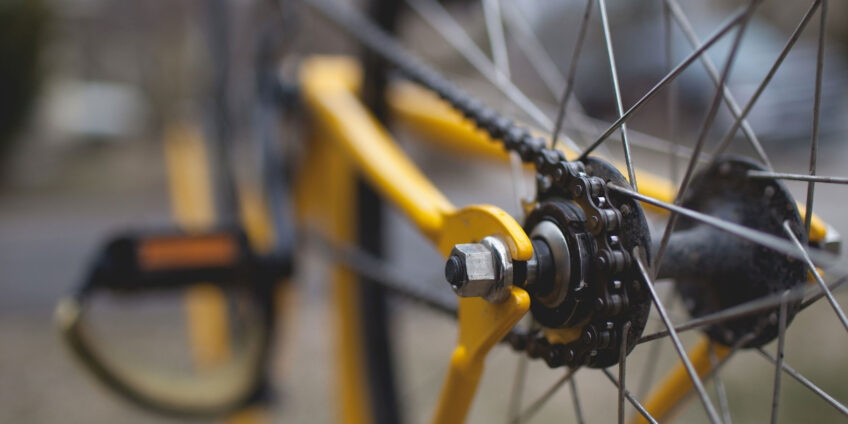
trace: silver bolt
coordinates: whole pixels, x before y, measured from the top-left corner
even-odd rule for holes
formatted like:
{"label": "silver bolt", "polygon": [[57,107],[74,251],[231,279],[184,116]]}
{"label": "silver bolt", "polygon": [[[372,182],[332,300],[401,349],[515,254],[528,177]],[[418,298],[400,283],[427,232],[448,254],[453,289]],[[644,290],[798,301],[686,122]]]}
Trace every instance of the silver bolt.
{"label": "silver bolt", "polygon": [[499,302],[505,300],[508,296],[508,288],[512,283],[512,263],[508,248],[500,239],[493,237],[486,237],[479,243],[472,243],[455,245],[446,263],[445,272],[447,278],[456,294],[461,297],[481,297],[491,302]]}

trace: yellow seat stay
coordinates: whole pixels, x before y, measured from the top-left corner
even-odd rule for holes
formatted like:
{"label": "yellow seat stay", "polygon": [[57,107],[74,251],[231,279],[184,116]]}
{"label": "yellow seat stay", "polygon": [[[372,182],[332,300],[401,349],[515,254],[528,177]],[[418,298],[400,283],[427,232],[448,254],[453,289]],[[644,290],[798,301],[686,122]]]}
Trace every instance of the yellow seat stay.
{"label": "yellow seat stay", "polygon": [[[474,124],[432,92],[418,85],[404,81],[399,81],[392,84],[387,96],[390,107],[397,120],[415,132],[425,137],[427,141],[444,148],[463,153],[497,159],[507,159],[508,157],[501,144],[495,142],[484,132],[476,128]],[[637,168],[638,188],[640,193],[671,204],[676,194],[675,185],[667,179]],[[811,223],[810,240],[816,242],[824,240],[828,226],[821,218],[814,214]],[[569,158],[577,156],[576,152],[562,146],[563,151]],[[656,212],[667,213],[666,210],[642,203],[649,209]],[[623,163],[612,161],[615,166],[626,175],[625,167]],[[801,216],[805,216],[805,206],[799,203],[797,205]]]}

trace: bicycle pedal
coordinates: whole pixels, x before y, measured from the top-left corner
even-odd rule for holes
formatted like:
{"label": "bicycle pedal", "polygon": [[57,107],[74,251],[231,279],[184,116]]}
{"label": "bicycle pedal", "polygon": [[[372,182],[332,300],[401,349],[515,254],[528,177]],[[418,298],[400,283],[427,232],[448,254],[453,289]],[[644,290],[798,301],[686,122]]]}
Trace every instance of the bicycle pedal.
{"label": "bicycle pedal", "polygon": [[290,273],[290,260],[273,255],[260,255],[252,249],[243,230],[236,229],[218,229],[200,232],[188,232],[176,230],[164,231],[136,231],[119,234],[108,241],[95,260],[84,283],[84,290],[104,289],[121,292],[177,289],[200,283],[212,284],[224,286],[249,285],[255,288],[266,288]]}

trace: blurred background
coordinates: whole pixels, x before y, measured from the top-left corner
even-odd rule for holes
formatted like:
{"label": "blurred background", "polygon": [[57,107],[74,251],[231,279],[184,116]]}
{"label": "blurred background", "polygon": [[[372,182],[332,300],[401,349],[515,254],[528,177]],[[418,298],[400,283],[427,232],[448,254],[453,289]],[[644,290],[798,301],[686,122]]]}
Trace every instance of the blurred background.
{"label": "blurred background", "polygon": [[[256,38],[261,30],[279,31],[280,74],[292,82],[297,59],[306,53],[357,53],[354,42],[302,7],[291,7],[286,17],[270,2],[255,0],[158,0],[136,1],[88,0],[5,0],[0,3],[0,411],[0,422],[135,422],[170,421],[127,404],[96,383],[78,367],[59,341],[52,317],[57,300],[78,285],[100,242],[120,228],[166,227],[172,224],[162,143],[169,128],[189,124],[210,140],[222,136],[231,147],[229,162],[240,179],[257,179],[251,140],[255,136]],[[321,264],[303,268],[296,309],[281,326],[272,368],[274,421],[325,422],[333,420],[332,361]],[[817,22],[807,29],[749,117],[778,171],[804,173],[808,153]],[[427,421],[453,343],[453,323],[402,302],[392,303],[399,346],[406,414],[415,421]],[[664,74],[660,1],[610,1],[610,11],[625,106],[633,103]],[[103,335],[121,349],[142,352],[162,362],[186,355],[181,300],[174,298],[105,303]],[[831,1],[826,46],[819,163],[820,173],[845,176],[848,70],[848,6]],[[844,368],[847,345],[833,314],[823,303],[796,318],[787,341],[787,361],[837,398],[848,399]],[[517,214],[508,168],[498,164],[472,162],[409,143],[403,146],[455,204],[489,202]],[[809,4],[767,1],[752,23],[729,82],[730,90],[744,102],[753,92]],[[686,146],[692,143],[715,87],[697,63],[676,84],[681,103],[672,133],[664,122],[664,107],[648,107],[630,128]],[[521,15],[533,26],[557,67],[566,71],[585,2],[573,0],[519,2]],[[518,115],[440,37],[409,12],[400,25],[406,44],[479,96],[497,103],[507,113]],[[599,18],[594,13],[574,92],[588,116],[599,121],[616,119]],[[732,402],[742,406],[736,422],[751,422],[769,409],[772,367],[755,356],[737,361],[724,372]],[[390,211],[390,250],[399,269],[439,290],[443,261],[394,211]],[[514,357],[500,347],[493,354],[471,421],[501,420],[507,394],[497,387],[512,377]],[[822,402],[788,379],[784,384],[785,422],[837,420]],[[696,1],[681,1],[701,38],[705,38],[740,4],[730,0]],[[842,234],[848,234],[844,208],[845,190],[831,184],[818,186],[816,212]],[[601,410],[589,422],[613,421],[615,393],[603,378],[586,372],[584,400]],[[556,105],[541,79],[529,70],[528,58],[515,53],[511,67],[517,84],[551,113]],[[446,2],[482,48],[488,50],[479,2]],[[534,362],[528,400],[561,375]],[[540,414],[540,423],[573,418],[570,401],[564,395]],[[668,160],[652,152],[636,150],[636,165],[667,171]],[[211,4],[226,4],[227,35],[214,31],[220,23]],[[678,62],[692,50],[677,30],[674,53]],[[714,129],[716,140],[733,121],[723,108]],[[709,52],[716,64],[722,64],[729,45],[725,41]],[[788,184],[798,200],[804,197],[805,184]],[[745,388],[750,380],[762,384],[760,397]],[[669,365],[675,356],[667,342],[661,353]],[[228,63],[226,76],[216,73],[216,60]],[[633,365],[645,359],[647,348],[635,351]],[[227,100],[222,112],[216,105],[222,89]],[[672,311],[676,320],[686,319],[679,304]],[[701,412],[696,402],[691,402],[686,414]],[[510,41],[510,52],[522,49]],[[741,141],[737,151],[749,154]]]}

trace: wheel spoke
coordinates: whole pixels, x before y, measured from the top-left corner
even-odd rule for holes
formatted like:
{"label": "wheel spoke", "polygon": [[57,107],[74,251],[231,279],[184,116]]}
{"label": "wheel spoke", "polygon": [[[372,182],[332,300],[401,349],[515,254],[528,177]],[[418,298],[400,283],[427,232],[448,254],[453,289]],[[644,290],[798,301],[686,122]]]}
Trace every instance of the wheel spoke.
{"label": "wheel spoke", "polygon": [[[822,389],[817,386],[790,366],[783,362],[781,365],[782,370],[797,381],[831,405],[844,415],[848,417],[848,407],[839,402]],[[762,356],[773,363],[777,363],[777,359],[760,347],[756,349]]]}
{"label": "wheel spoke", "polygon": [[575,417],[578,424],[584,424],[585,422],[583,415],[582,408],[577,389],[576,376],[573,376],[569,381],[571,395],[574,406],[575,413]]}
{"label": "wheel spoke", "polygon": [[789,222],[785,221],[783,225],[785,231],[790,238],[795,244],[798,250],[803,256],[803,260],[806,262],[807,266],[827,298],[842,324],[848,332],[848,319],[825,282],[814,263],[810,258],[806,249],[794,233],[789,226]]}
{"label": "wheel spoke", "polygon": [[[737,31],[725,63],[714,95],[696,142],[693,153],[690,159],[674,201],[676,203],[680,202],[687,190],[695,170],[697,162],[707,136],[718,111],[723,92],[722,88],[728,77],[745,31],[753,15],[754,10],[761,0],[751,0],[746,10],[746,14]],[[678,215],[672,211],[669,217],[663,233],[660,245],[655,256],[655,271],[660,269],[663,257],[678,217]]]}
{"label": "wheel spoke", "polygon": [[482,0],[482,5],[489,42],[493,60],[496,67],[500,72],[501,75],[507,79],[511,79],[510,63],[504,33],[503,23],[500,5],[500,0]]}
{"label": "wheel spoke", "polygon": [[407,4],[483,76],[504,93],[507,97],[540,125],[549,129],[551,127],[551,123],[547,116],[540,110],[504,76],[503,72],[492,63],[474,42],[462,26],[446,11],[442,5],[434,0],[407,0]]}
{"label": "wheel spoke", "polygon": [[[670,84],[667,92],[666,103],[666,136],[671,140],[675,140],[677,114],[678,92],[676,84]],[[665,72],[671,71],[673,64],[673,52],[671,16],[671,12],[667,3],[663,2],[662,10],[663,18],[665,57],[666,61],[665,66]],[[670,163],[670,176],[672,182],[677,182],[679,177],[677,158],[680,148],[679,142],[673,142],[672,149],[669,153]]]}
{"label": "wheel spoke", "polygon": [[514,422],[517,423],[525,422],[534,416],[547,402],[552,396],[558,390],[574,375],[578,368],[571,368],[558,380],[549,388],[526,409],[522,412]]}
{"label": "wheel spoke", "polygon": [[554,99],[557,100],[566,86],[566,82],[556,64],[540,41],[531,25],[527,20],[521,8],[517,6],[514,0],[507,0],[502,3],[504,10],[503,17],[508,29],[535,71],[542,80]]}
{"label": "wheel spoke", "polygon": [[708,353],[711,364],[711,368],[717,397],[720,410],[724,424],[730,424],[732,423],[726,391],[722,380],[717,370],[720,368],[721,364],[718,359],[714,348],[714,344],[711,340],[708,347]]}
{"label": "wheel spoke", "polygon": [[[651,388],[657,368],[657,364],[659,364],[659,357],[662,345],[659,343],[653,343],[648,353],[647,363],[642,368],[642,375],[640,379],[636,394],[640,399],[644,399],[646,395]],[[636,340],[636,344],[640,343],[642,339]]]}
{"label": "wheel spoke", "polygon": [[[644,407],[644,406],[640,404],[630,392],[624,389],[624,395],[627,400],[633,405],[642,416],[652,424],[657,424],[657,422]],[[608,369],[600,369],[604,374],[616,387],[620,389],[619,383],[616,379]]]}
{"label": "wheel spoke", "polygon": [[[608,17],[605,0],[598,0],[606,49],[610,70],[619,118],[624,114],[624,109],[621,95],[620,82],[617,71],[617,68],[609,25]],[[636,190],[638,189],[630,152],[630,145],[628,139],[626,122],[622,122],[620,128],[625,161],[628,173],[628,178],[631,186]]]}
{"label": "wheel spoke", "polygon": [[782,366],[784,357],[784,351],[785,335],[787,316],[787,297],[789,292],[787,291],[783,294],[779,312],[779,322],[777,354],[777,359],[775,362],[775,370],[772,401],[771,423],[776,424],[778,412],[782,370]]}
{"label": "wheel spoke", "polygon": [[621,336],[619,363],[619,387],[618,410],[618,420],[619,424],[624,424],[625,412],[625,402],[624,404],[626,385],[626,368],[627,346],[627,342],[631,325],[630,321],[627,321],[623,326]]}
{"label": "wheel spoke", "polygon": [[564,120],[567,107],[573,91],[573,87],[578,63],[587,32],[589,18],[591,14],[592,5],[594,0],[588,0],[582,17],[578,32],[578,36],[569,66],[569,68],[565,83],[564,91],[559,103],[554,129],[552,133],[552,148],[555,148],[559,137],[558,136]]}
{"label": "wheel spoke", "polygon": [[664,88],[673,81],[708,49],[718,41],[729,31],[739,24],[745,17],[747,13],[747,9],[743,9],[735,14],[712,35],[708,39],[700,48],[693,52],[664,77],[632,106],[605,130],[588,148],[581,153],[578,160],[583,160],[636,112]]}
{"label": "wheel spoke", "polygon": [[[825,296],[827,292],[817,288],[818,292],[802,302],[799,310],[805,309],[813,304]],[[832,292],[844,284],[848,279],[844,277],[828,285],[829,290]]]}
{"label": "wheel spoke", "polygon": [[705,375],[703,379],[704,381],[708,381],[713,378],[716,378],[719,372],[742,347],[755,338],[757,333],[751,332],[741,338],[731,347],[729,352],[710,369]]}
{"label": "wheel spoke", "polygon": [[748,171],[747,177],[751,178],[766,179],[782,179],[802,181],[811,181],[823,183],[848,184],[848,177],[841,177],[825,176],[800,174],[782,173],[778,173],[762,171]]}
{"label": "wheel spoke", "polygon": [[[548,116],[544,113],[491,62],[473,41],[465,30],[444,8],[441,4],[434,0],[406,0],[407,4],[429,25],[434,29],[455,49],[485,78],[497,88],[514,104],[530,117],[543,129],[549,132],[553,131],[553,123]],[[579,152],[579,147],[570,140],[566,139],[572,149]]]}
{"label": "wheel spoke", "polygon": [[[513,378],[513,382],[510,396],[509,409],[506,416],[509,423],[513,423],[518,421],[522,398],[524,392],[527,374],[528,357],[525,355],[519,355],[516,371]],[[533,329],[534,323],[531,318],[527,327],[528,332]]]}
{"label": "wheel spoke", "polygon": [[[657,153],[669,154],[670,153],[682,159],[688,159],[690,156],[691,149],[671,142],[667,140],[645,133],[639,131],[632,128],[628,128],[631,139],[630,141],[633,146]],[[585,137],[594,137],[601,129],[609,126],[610,122],[588,116],[582,113],[582,108],[578,102],[572,96],[571,104],[577,106],[576,111],[570,111],[569,119],[569,123],[573,125],[574,130],[578,132]],[[596,149],[601,157],[613,157],[603,144]],[[567,122],[563,121],[563,127]]]}
{"label": "wheel spoke", "polygon": [[[504,77],[502,82],[509,82],[511,78],[510,65],[503,25],[500,0],[482,0],[482,5],[485,17],[488,38],[490,43],[490,47],[496,68],[500,71],[499,77]],[[525,191],[525,187],[523,183],[522,166],[520,158],[516,152],[510,152],[510,167],[514,193],[516,200],[516,217],[523,221],[524,210],[523,203]]]}
{"label": "wheel spoke", "polygon": [[[502,16],[500,5],[500,0],[482,0],[482,4],[490,47],[496,68],[501,72],[497,75],[503,80],[502,83],[508,83],[511,78],[510,64],[504,32]],[[516,152],[510,152],[511,177],[512,175],[514,193],[516,198],[517,206],[516,211],[518,218],[523,219],[524,210],[523,206],[524,192],[524,186],[522,182],[522,166],[521,161]]]}
{"label": "wheel spoke", "polygon": [[533,197],[528,191],[525,183],[523,165],[520,157],[517,152],[509,152],[511,174],[514,196],[516,200],[516,219],[523,221],[525,212],[524,205],[525,200]]}
{"label": "wheel spoke", "polygon": [[667,203],[614,184],[608,184],[607,188],[611,190],[628,196],[654,206],[671,211],[686,217],[737,236],[744,239],[779,252],[794,258],[803,260],[806,255],[812,257],[814,263],[826,269],[838,269],[843,272],[844,265],[838,262],[838,257],[830,253],[818,249],[799,252],[794,244],[785,239],[731,222],[717,218],[677,205]]}
{"label": "wheel spoke", "polygon": [[513,379],[513,383],[510,396],[509,409],[507,415],[508,422],[511,423],[518,422],[518,413],[520,412],[521,402],[526,380],[527,365],[528,361],[526,355],[519,355],[516,371]]}
{"label": "wheel spoke", "polygon": [[[749,315],[769,309],[779,305],[782,298],[780,295],[771,295],[771,296],[760,298],[693,319],[675,327],[675,331],[678,333],[715,324]],[[639,344],[651,341],[668,336],[670,334],[668,330],[664,330],[642,336],[636,343]],[[804,289],[800,288],[793,291],[790,296],[790,300],[801,300],[804,296]]]}
{"label": "wheel spoke", "polygon": [[[660,343],[655,343],[650,346],[646,361],[648,362],[642,368],[642,373],[636,394],[638,398],[643,399],[650,389],[659,359],[662,347]],[[673,289],[668,291],[663,303],[671,308],[674,298],[675,290]],[[639,345],[641,338],[635,343]],[[661,319],[658,325],[662,326]]]}
{"label": "wheel spoke", "polygon": [[[773,168],[759,140],[750,125],[742,114],[738,103],[726,84],[726,81],[721,81],[718,71],[716,67],[708,55],[702,55],[700,59],[706,71],[720,92],[726,105],[734,119],[740,121],[743,132],[754,150],[761,160],[769,170]],[[665,4],[668,5],[673,17],[680,27],[692,47],[696,49],[700,46],[700,42],[691,24],[679,4],[676,0],[664,0]]]}
{"label": "wheel spoke", "polygon": [[[711,314],[696,318],[675,327],[675,329],[678,333],[714,324],[749,315],[772,308],[779,305],[782,300],[782,294],[774,294],[769,296],[760,298],[731,307]],[[668,336],[669,334],[667,330],[663,330],[640,337],[636,344],[640,344]],[[801,311],[826,295],[820,288],[816,287],[817,293],[803,302],[800,308]],[[807,290],[801,287],[791,291],[788,301],[795,301],[803,299]],[[848,279],[843,277],[833,283],[829,286],[830,290],[834,290],[844,284]]]}
{"label": "wheel spoke", "polygon": [[712,156],[713,160],[723,153],[730,143],[745,118],[758,100],[763,91],[768,85],[788,54],[794,46],[816,10],[820,4],[821,0],[814,0],[787,42],[776,60],[766,75],[753,94],[743,110],[738,116],[731,127],[719,143]]}
{"label": "wheel spoke", "polygon": [[720,423],[721,421],[707,394],[702,382],[690,360],[667,314],[665,309],[656,292],[651,279],[638,251],[634,250],[633,255],[642,276],[643,281],[648,289],[659,314],[668,330],[674,346],[691,380],[712,423]]}
{"label": "wheel spoke", "polygon": [[[821,0],[820,21],[816,66],[815,86],[811,137],[810,148],[810,155],[809,174],[814,176],[816,173],[817,149],[819,130],[820,106],[821,101],[822,79],[824,52],[824,42],[826,34],[827,0]],[[815,181],[809,181],[807,188],[806,208],[804,221],[806,232],[809,235],[813,212],[814,195]]]}
{"label": "wheel spoke", "polygon": [[[584,16],[580,26],[576,48],[572,54],[568,80],[561,74],[557,65],[551,57],[524,16],[521,8],[517,7],[514,1],[507,1],[502,4],[504,11],[503,17],[513,37],[530,63],[547,87],[557,104],[557,115],[552,133],[552,148],[556,148],[557,137],[569,137],[561,132],[565,121],[559,116],[561,105],[573,110],[574,115],[570,116],[577,130],[591,138],[599,131],[601,126],[606,127],[609,123],[596,123],[594,118],[585,115],[584,109],[577,99],[572,96],[573,90],[563,95],[569,85],[573,88],[573,83],[576,73],[576,67],[579,63],[580,55],[588,22],[588,15]],[[652,137],[642,133],[637,133],[639,138],[630,142],[635,146],[657,149],[658,148]],[[587,13],[591,8],[593,0],[587,0]],[[569,147],[575,145],[573,140],[568,140]],[[603,149],[604,155],[611,156],[607,150]],[[567,99],[564,103],[560,102],[563,98]],[[665,151],[668,149],[660,149],[657,151]],[[671,144],[666,141],[662,140],[666,144]]]}

